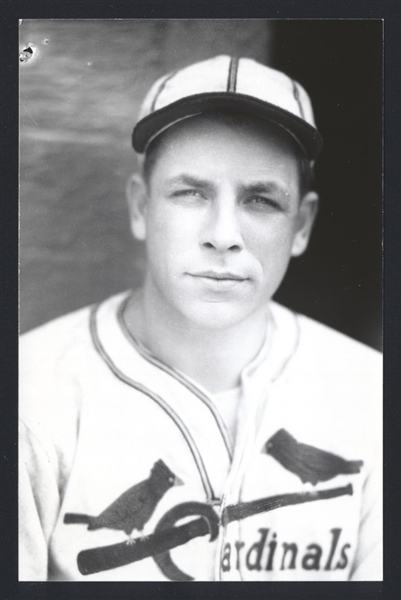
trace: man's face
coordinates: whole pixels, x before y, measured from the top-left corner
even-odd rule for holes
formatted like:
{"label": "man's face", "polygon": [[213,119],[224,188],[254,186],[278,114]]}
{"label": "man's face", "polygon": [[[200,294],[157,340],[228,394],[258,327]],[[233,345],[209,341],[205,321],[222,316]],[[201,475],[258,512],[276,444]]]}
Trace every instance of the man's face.
{"label": "man's face", "polygon": [[316,200],[315,193],[300,199],[298,165],[291,141],[276,126],[249,118],[243,124],[235,126],[203,117],[194,117],[186,120],[168,131],[151,173],[148,185],[144,186],[133,223],[134,232],[138,238],[146,239],[148,261],[145,287],[166,317],[177,316],[193,326],[215,329],[233,326],[265,310],[266,303],[277,290],[285,274],[291,256],[301,254],[306,247],[314,217]]}

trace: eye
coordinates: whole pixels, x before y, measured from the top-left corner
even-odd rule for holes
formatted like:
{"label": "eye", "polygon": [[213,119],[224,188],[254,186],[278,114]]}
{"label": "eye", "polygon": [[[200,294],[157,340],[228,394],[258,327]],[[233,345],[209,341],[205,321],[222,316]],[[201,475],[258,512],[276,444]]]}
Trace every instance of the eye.
{"label": "eye", "polygon": [[206,195],[201,191],[197,189],[191,188],[183,189],[174,191],[171,195],[172,198],[182,199],[185,201],[195,201],[202,200],[206,199]]}
{"label": "eye", "polygon": [[245,200],[245,205],[251,208],[254,208],[260,210],[267,210],[271,211],[278,210],[282,210],[281,205],[276,201],[268,197],[256,195],[250,197]]}
{"label": "eye", "polygon": [[171,486],[174,482],[174,477],[170,476],[168,480],[169,484],[171,484]]}

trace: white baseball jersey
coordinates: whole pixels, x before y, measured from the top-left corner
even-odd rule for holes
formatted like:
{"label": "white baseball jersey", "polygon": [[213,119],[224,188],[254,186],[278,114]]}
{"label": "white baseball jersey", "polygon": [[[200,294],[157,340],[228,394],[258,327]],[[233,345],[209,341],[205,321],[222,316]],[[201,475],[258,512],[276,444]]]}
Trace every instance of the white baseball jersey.
{"label": "white baseball jersey", "polygon": [[212,399],[198,384],[159,360],[133,338],[124,324],[123,311],[129,295],[125,293],[61,318],[23,336],[20,351],[20,580],[153,581],[186,580],[338,581],[382,579],[381,417],[381,356],[377,352],[330,329],[271,302],[266,343],[254,361],[242,372],[235,444]]}

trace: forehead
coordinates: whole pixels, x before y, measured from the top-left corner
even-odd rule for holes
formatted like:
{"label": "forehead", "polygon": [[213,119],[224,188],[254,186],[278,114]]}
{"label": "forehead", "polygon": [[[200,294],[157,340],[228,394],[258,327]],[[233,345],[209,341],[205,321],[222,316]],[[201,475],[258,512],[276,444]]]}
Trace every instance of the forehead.
{"label": "forehead", "polygon": [[260,172],[281,172],[281,176],[298,179],[298,164],[300,156],[300,150],[296,141],[281,127],[263,119],[241,114],[212,113],[189,118],[171,127],[156,138],[149,147],[145,161],[144,174],[147,179],[157,171],[157,176],[164,172],[178,171],[187,168],[196,169],[206,169],[212,173],[224,170],[228,172],[232,170],[233,174]]}

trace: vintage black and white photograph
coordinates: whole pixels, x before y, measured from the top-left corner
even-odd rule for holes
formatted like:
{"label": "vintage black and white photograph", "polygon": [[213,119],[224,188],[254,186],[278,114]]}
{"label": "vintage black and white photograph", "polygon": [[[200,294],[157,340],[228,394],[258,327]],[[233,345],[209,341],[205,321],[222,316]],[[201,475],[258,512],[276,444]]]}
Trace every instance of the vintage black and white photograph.
{"label": "vintage black and white photograph", "polygon": [[19,568],[19,581],[126,581],[165,582],[178,581],[294,582],[381,581],[383,577],[382,504],[382,329],[383,21],[379,19],[21,19],[19,27],[20,117]]}

